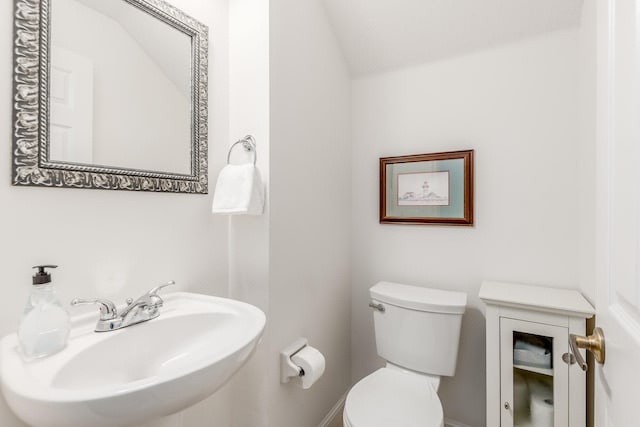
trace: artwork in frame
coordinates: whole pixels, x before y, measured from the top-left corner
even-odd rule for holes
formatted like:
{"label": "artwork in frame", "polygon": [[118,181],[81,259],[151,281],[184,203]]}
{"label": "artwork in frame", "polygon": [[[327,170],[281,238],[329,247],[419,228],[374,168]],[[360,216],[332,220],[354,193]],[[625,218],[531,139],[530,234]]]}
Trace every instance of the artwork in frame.
{"label": "artwork in frame", "polygon": [[458,225],[473,225],[473,150],[458,151],[380,158],[380,223]]}

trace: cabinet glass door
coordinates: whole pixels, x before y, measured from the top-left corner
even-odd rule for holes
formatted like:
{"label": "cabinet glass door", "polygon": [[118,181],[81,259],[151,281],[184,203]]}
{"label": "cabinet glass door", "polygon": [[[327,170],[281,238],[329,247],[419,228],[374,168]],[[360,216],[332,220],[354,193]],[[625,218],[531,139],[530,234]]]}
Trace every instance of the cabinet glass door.
{"label": "cabinet glass door", "polygon": [[502,400],[501,427],[564,427],[568,425],[568,366],[562,359],[562,355],[568,351],[568,328],[506,318],[500,318],[501,356],[501,396]]}

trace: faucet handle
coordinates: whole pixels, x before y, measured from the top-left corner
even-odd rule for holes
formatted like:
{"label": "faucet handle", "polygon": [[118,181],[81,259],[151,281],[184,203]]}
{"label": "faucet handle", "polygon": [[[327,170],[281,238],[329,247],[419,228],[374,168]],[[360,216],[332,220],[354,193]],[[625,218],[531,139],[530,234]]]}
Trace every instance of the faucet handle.
{"label": "faucet handle", "polygon": [[115,305],[112,301],[105,299],[80,299],[76,298],[71,301],[69,305],[74,306],[84,304],[98,304],[100,312],[100,320],[111,320],[117,318],[117,309]]}
{"label": "faucet handle", "polygon": [[170,286],[175,285],[175,281],[172,280],[168,282],[157,286],[153,288],[146,293],[149,295],[157,295],[158,291],[159,291],[164,288]]}

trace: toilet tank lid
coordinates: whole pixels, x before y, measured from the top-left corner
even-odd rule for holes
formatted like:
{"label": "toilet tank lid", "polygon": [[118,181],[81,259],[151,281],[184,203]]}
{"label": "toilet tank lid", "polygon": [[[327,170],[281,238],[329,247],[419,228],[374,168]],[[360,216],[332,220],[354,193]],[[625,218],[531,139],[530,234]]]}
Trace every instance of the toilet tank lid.
{"label": "toilet tank lid", "polygon": [[382,281],[370,288],[370,294],[373,299],[383,302],[401,307],[422,311],[439,313],[460,314],[464,313],[466,306],[467,294],[463,292],[450,291],[414,286]]}

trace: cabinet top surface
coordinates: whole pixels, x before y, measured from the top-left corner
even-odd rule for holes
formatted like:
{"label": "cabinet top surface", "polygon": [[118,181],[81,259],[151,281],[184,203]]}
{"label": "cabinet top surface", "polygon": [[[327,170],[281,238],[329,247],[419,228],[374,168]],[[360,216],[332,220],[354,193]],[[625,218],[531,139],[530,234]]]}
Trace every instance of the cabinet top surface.
{"label": "cabinet top surface", "polygon": [[595,314],[595,310],[579,291],[575,290],[518,284],[512,283],[489,281],[483,281],[480,289],[479,296],[486,304],[508,306],[562,314],[570,316],[589,318]]}

